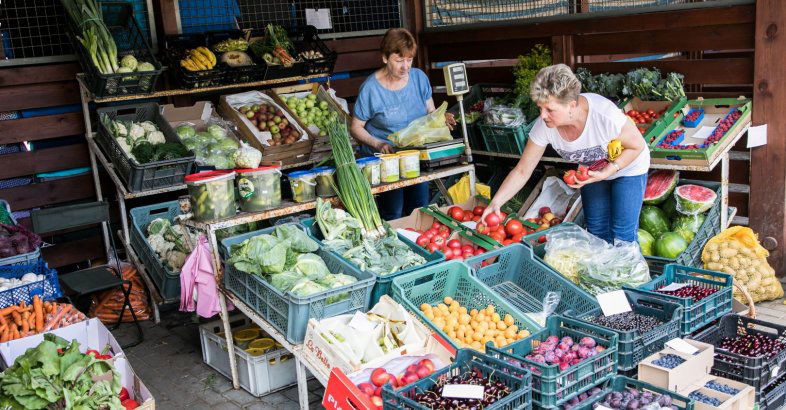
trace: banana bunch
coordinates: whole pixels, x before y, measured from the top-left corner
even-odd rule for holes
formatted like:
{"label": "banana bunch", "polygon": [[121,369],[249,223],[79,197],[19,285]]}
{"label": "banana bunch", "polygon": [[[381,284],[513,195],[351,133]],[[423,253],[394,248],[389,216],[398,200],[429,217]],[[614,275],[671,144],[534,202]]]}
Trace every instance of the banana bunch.
{"label": "banana bunch", "polygon": [[609,142],[607,147],[608,149],[608,160],[613,161],[619,157],[622,153],[623,149],[621,142],[616,139],[614,139]]}
{"label": "banana bunch", "polygon": [[212,69],[216,64],[216,58],[215,54],[205,47],[199,47],[189,51],[187,56],[180,61],[181,66],[189,71],[199,71]]}

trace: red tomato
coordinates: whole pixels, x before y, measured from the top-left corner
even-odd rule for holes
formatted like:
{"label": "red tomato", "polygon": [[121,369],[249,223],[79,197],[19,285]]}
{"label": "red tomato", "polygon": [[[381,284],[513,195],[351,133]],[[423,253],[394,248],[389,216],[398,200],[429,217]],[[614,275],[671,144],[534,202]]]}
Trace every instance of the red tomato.
{"label": "red tomato", "polygon": [[465,253],[469,252],[474,253],[475,249],[470,245],[465,245],[461,248],[463,253]]}
{"label": "red tomato", "polygon": [[446,241],[444,240],[446,239],[441,236],[438,235],[433,238],[432,239],[431,243],[439,245],[440,247],[444,245]]}
{"label": "red tomato", "polygon": [[451,248],[455,248],[459,249],[462,248],[462,245],[460,241],[456,239],[452,239],[447,242],[447,246]]}
{"label": "red tomato", "polygon": [[434,221],[431,226],[432,229],[438,229],[442,226],[443,226],[440,222],[436,221]]}
{"label": "red tomato", "polygon": [[476,215],[480,216],[484,212],[486,207],[482,206],[475,206],[472,212],[473,212],[474,215]]}
{"label": "red tomato", "polygon": [[462,220],[464,215],[464,211],[459,207],[458,206],[454,206],[449,208],[448,213],[449,216],[454,219],[460,221]]}
{"label": "red tomato", "polygon": [[503,243],[505,240],[505,234],[502,232],[496,231],[498,232],[493,232],[492,234],[488,235],[497,242],[499,243]]}
{"label": "red tomato", "polygon": [[461,218],[461,222],[467,222],[471,221],[472,216],[465,214],[464,213],[462,220]]}
{"label": "red tomato", "polygon": [[477,232],[478,232],[482,234],[486,234],[490,233],[490,231],[487,226],[482,223],[478,223],[476,227]]}
{"label": "red tomato", "polygon": [[449,227],[444,225],[441,225],[439,228],[439,232],[441,232],[445,231],[449,232],[451,231]]}
{"label": "red tomato", "polygon": [[444,252],[445,258],[449,260],[452,259],[453,255],[454,255],[453,250],[449,247],[442,251]]}
{"label": "red tomato", "polygon": [[507,246],[515,243],[514,241],[510,240],[505,240],[502,242],[503,246]]}
{"label": "red tomato", "polygon": [[652,109],[648,109],[646,112],[646,114],[650,116],[654,116],[655,115],[655,111]]}
{"label": "red tomato", "polygon": [[524,230],[523,226],[520,221],[515,220],[511,220],[505,224],[505,230],[509,235],[514,236],[519,234]]}
{"label": "red tomato", "polygon": [[450,232],[446,231],[441,231],[436,235],[443,239],[443,241],[446,241],[449,236],[450,236]]}
{"label": "red tomato", "polygon": [[496,213],[490,213],[485,217],[485,221],[486,225],[490,227],[494,227],[500,224],[502,220]]}
{"label": "red tomato", "polygon": [[471,219],[471,218],[475,215],[472,210],[464,210],[464,214],[465,218],[467,217]]}
{"label": "red tomato", "polygon": [[432,242],[432,243],[429,244],[428,243],[427,248],[430,253],[435,253],[435,252],[440,250],[440,245],[437,244]]}
{"label": "red tomato", "polygon": [[501,223],[505,221],[507,219],[508,215],[507,213],[500,211],[500,213]]}
{"label": "red tomato", "polygon": [[474,215],[472,219],[472,221],[477,222],[480,220],[481,215]]}
{"label": "red tomato", "polygon": [[632,110],[632,109],[626,112],[628,113],[625,113],[629,116],[637,116],[638,114],[639,113],[635,110]]}
{"label": "red tomato", "polygon": [[510,239],[517,243],[522,241],[523,239],[523,235],[521,234],[517,234],[519,235],[515,235]]}
{"label": "red tomato", "polygon": [[464,252],[462,255],[463,258],[465,259],[469,259],[475,256],[473,252]]}
{"label": "red tomato", "polygon": [[474,255],[477,256],[482,254],[486,252],[481,248],[479,248],[474,251]]}
{"label": "red tomato", "polygon": [[430,238],[424,235],[422,235],[418,237],[416,241],[417,245],[423,247],[427,246],[430,240],[428,239]]}
{"label": "red tomato", "polygon": [[505,225],[498,225],[494,230],[498,232],[503,232],[501,233],[506,234],[505,227]]}

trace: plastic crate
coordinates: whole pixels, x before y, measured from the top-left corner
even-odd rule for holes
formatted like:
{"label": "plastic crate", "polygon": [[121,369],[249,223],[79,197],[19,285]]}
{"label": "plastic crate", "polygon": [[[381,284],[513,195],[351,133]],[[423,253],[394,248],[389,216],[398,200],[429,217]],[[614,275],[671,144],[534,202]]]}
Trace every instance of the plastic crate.
{"label": "plastic crate", "polygon": [[[547,293],[552,291],[560,293],[560,301],[554,312],[568,316],[596,314],[600,314],[600,308],[596,299],[567,279],[546,266],[543,262],[536,259],[531,248],[517,243],[503,248],[493,250],[476,257],[467,260],[466,263],[473,269],[474,276],[522,312],[541,312],[543,308],[543,300]],[[481,266],[483,262],[495,258],[488,266]]]}
{"label": "plastic crate", "polygon": [[[615,376],[617,369],[617,333],[596,326],[558,315],[553,315],[548,318],[545,328],[526,339],[518,341],[500,349],[489,347],[490,355],[512,363],[520,363],[532,370],[533,403],[538,407],[549,409],[559,407],[571,399],[605,382]],[[605,347],[604,351],[563,371],[556,365],[539,364],[525,358],[533,349],[550,336],[564,337],[569,335],[576,343],[583,337],[593,337],[599,345]]]}
{"label": "plastic crate", "polygon": [[88,52],[76,37],[82,35],[78,22],[74,22],[68,16],[69,36],[85,74],[86,87],[98,98],[103,98],[123,95],[146,94],[153,92],[157,81],[164,68],[155,58],[152,51],[133,14],[133,9],[131,3],[119,2],[100,2],[103,19],[117,46],[118,60],[127,55],[133,55],[140,62],[148,62],[156,68],[152,71],[140,72],[103,74],[99,72]]}
{"label": "plastic crate", "polygon": [[638,363],[653,354],[663,349],[666,342],[680,336],[680,321],[682,317],[682,309],[679,304],[637,293],[627,290],[625,293],[633,312],[643,315],[657,318],[662,324],[653,329],[643,333],[639,331],[620,331],[587,321],[593,315],[579,315],[580,320],[616,333],[618,337],[618,370],[629,371],[637,368]]}
{"label": "plastic crate", "polygon": [[[682,126],[689,128],[694,128],[700,124],[704,117],[704,109],[691,109],[685,117],[681,120]],[[698,113],[697,119],[693,121],[686,120],[686,117],[694,113]]]}
{"label": "plastic crate", "polygon": [[786,375],[783,375],[768,386],[760,393],[757,392],[757,401],[760,405],[759,410],[770,410],[783,409],[786,399]]}
{"label": "plastic crate", "polygon": [[[513,86],[510,84],[500,84],[480,83],[472,86],[469,92],[464,96],[463,103],[465,115],[469,114],[469,109],[478,102],[482,102],[487,98],[508,95],[513,93]],[[466,125],[467,131],[467,135],[470,146],[473,150],[485,150],[486,148],[483,138],[477,126],[482,119]],[[452,113],[459,124],[454,130],[453,135],[461,139],[462,135],[460,120],[460,112],[459,105],[457,102],[447,110]]]}
{"label": "plastic crate", "polygon": [[781,325],[734,314],[730,314],[721,318],[717,326],[710,328],[699,334],[694,336],[695,340],[715,345],[715,359],[711,374],[743,382],[754,387],[758,396],[770,383],[786,372],[786,348],[771,358],[761,357],[754,358],[732,353],[717,346],[722,338],[739,336],[747,334],[764,334],[779,339],[782,343],[786,343],[786,326]]}
{"label": "plastic crate", "polygon": [[488,406],[483,408],[489,410],[496,409],[501,410],[528,409],[532,408],[531,389],[531,374],[528,370],[519,368],[500,360],[481,354],[470,349],[460,349],[457,353],[453,363],[427,377],[394,391],[388,384],[382,390],[382,396],[385,408],[402,409],[430,409],[414,400],[414,396],[425,391],[448,378],[466,374],[470,372],[488,377],[495,381],[500,381],[511,390],[510,394]]}
{"label": "plastic crate", "polygon": [[299,53],[312,50],[320,52],[323,57],[315,59],[309,59],[303,58],[305,64],[304,75],[328,74],[332,73],[337,59],[338,53],[330,49],[317,35],[317,29],[313,26],[306,26],[302,31],[302,39],[295,41],[295,46]]}
{"label": "plastic crate", "polygon": [[130,234],[130,244],[149,273],[164,300],[169,301],[175,301],[180,299],[180,272],[174,272],[161,262],[158,256],[147,241],[146,228],[155,218],[161,218],[173,222],[175,217],[180,214],[180,203],[176,200],[157,204],[135,208],[130,211],[132,228]]}
{"label": "plastic crate", "polygon": [[529,133],[536,121],[514,127],[495,125],[477,124],[485,144],[488,151],[500,153],[518,154],[522,154],[528,138]]}
{"label": "plastic crate", "polygon": [[4,258],[0,258],[0,267],[11,266],[30,265],[34,265],[40,258],[40,248],[31,252],[24,254],[17,255]]}
{"label": "plastic crate", "polygon": [[601,393],[583,402],[572,408],[574,410],[591,410],[596,403],[602,403],[606,395],[613,392],[624,392],[629,388],[633,388],[642,391],[648,391],[660,395],[666,395],[672,398],[672,406],[676,406],[678,410],[691,410],[694,408],[693,401],[687,397],[657,386],[631,378],[619,375],[612,378],[607,384]]}
{"label": "plastic crate", "polygon": [[167,121],[161,114],[158,104],[154,103],[139,104],[111,107],[98,109],[99,123],[96,140],[107,155],[109,160],[116,169],[119,176],[124,181],[129,192],[136,192],[168,187],[183,184],[185,175],[189,175],[194,167],[195,158],[192,152],[189,157],[139,164],[129,158],[100,119],[104,113],[112,120],[140,122],[147,121],[152,121],[164,135],[167,142],[181,142]]}
{"label": "plastic crate", "polygon": [[[732,308],[732,276],[724,273],[715,272],[672,264],[667,264],[662,275],[645,284],[640,286],[636,289],[626,288],[638,293],[679,304],[682,308],[682,317],[680,326],[681,336],[687,336],[700,329],[719,318],[731,312]],[[682,298],[657,292],[655,290],[673,283],[681,283],[715,289],[715,293],[697,302],[693,302],[692,298]]]}
{"label": "plastic crate", "polygon": [[[238,381],[241,387],[254,396],[259,397],[295,384],[296,380],[295,361],[291,353],[282,348],[257,356],[253,356],[236,346],[234,350],[237,369]],[[231,371],[227,351],[226,338],[218,334],[224,331],[222,319],[199,326],[199,329],[203,361],[227,378],[231,378]],[[240,316],[230,317],[230,325],[234,331],[255,326],[247,318]]]}
{"label": "plastic crate", "polygon": [[496,311],[502,318],[509,313],[514,319],[514,324],[521,330],[527,329],[531,333],[538,331],[540,326],[520,312],[516,308],[485,285],[472,276],[470,266],[457,261],[447,261],[447,262],[424,268],[408,274],[399,276],[393,280],[393,298],[419,317],[421,321],[428,325],[455,349],[460,347],[439,328],[438,328],[420,311],[419,306],[423,304],[435,305],[442,302],[445,297],[450,296],[462,306],[468,310],[485,308],[489,305],[493,305]]}
{"label": "plastic crate", "polygon": [[43,300],[50,300],[58,298],[62,295],[58,280],[57,272],[53,269],[49,268],[45,261],[39,259],[36,264],[26,265],[0,266],[0,277],[7,279],[19,279],[27,273],[33,273],[46,276],[44,280],[2,291],[0,291],[0,309],[19,304],[23,301],[31,305],[36,294]]}
{"label": "plastic crate", "polygon": [[[308,319],[321,319],[338,315],[368,310],[371,292],[375,279],[371,274],[361,271],[321,246],[315,254],[322,258],[331,273],[342,273],[353,276],[358,279],[356,283],[325,291],[306,297],[300,297],[281,292],[258,276],[239,271],[230,264],[224,263],[224,286],[249,306],[265,320],[284,335],[289,342],[297,344],[302,343],[305,337]],[[237,244],[260,234],[271,234],[276,228],[272,227],[227,238],[221,241],[222,255],[228,255],[232,245]],[[326,299],[347,293],[348,297],[336,302],[328,304]]]}
{"label": "plastic crate", "polygon": [[[228,84],[238,84],[250,82],[261,81],[265,79],[266,73],[268,67],[262,59],[256,57],[248,49],[246,52],[252,60],[253,65],[232,67],[224,65],[221,61],[221,57],[222,53],[215,52],[217,60],[217,64],[224,66],[225,78]],[[246,35],[242,30],[229,30],[227,31],[215,31],[206,33],[206,38],[208,46],[212,51],[213,46],[225,40],[242,38],[245,39]]]}
{"label": "plastic crate", "polygon": [[231,83],[229,80],[230,77],[226,67],[217,62],[216,66],[209,70],[193,71],[189,71],[180,65],[180,60],[185,57],[188,50],[203,46],[204,47],[208,46],[207,36],[202,33],[195,33],[191,34],[186,34],[167,36],[165,40],[166,58],[172,74],[176,79],[181,87],[188,89],[219,86]]}
{"label": "plastic crate", "polygon": [[[398,271],[387,275],[381,276],[368,272],[367,273],[375,277],[376,281],[371,294],[370,306],[374,306],[384,294],[392,296],[392,282],[395,278],[408,273],[443,262],[445,258],[441,252],[430,253],[425,249],[419,246],[402,235],[398,234],[398,238],[405,243],[417,254],[425,258],[427,263]],[[308,218],[300,222],[305,228],[307,233],[314,239],[324,246],[322,242],[323,236],[321,231],[314,218]],[[336,252],[330,251],[339,258],[345,261],[347,261]],[[326,245],[325,249],[330,249]]]}

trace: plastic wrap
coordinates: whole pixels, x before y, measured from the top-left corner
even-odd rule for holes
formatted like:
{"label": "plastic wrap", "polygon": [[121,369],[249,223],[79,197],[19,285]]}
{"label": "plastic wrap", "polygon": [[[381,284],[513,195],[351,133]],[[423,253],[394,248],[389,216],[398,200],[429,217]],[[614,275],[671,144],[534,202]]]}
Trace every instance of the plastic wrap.
{"label": "plastic wrap", "polygon": [[416,119],[411,122],[403,129],[389,136],[390,141],[394,143],[397,147],[405,147],[422,146],[426,144],[444,141],[448,141],[452,139],[451,133],[446,123],[445,117],[445,113],[447,109],[447,102],[443,102],[435,111],[425,116]]}
{"label": "plastic wrap", "polygon": [[542,311],[538,312],[526,312],[525,314],[531,319],[540,325],[540,326],[545,327],[547,318],[555,311],[560,302],[561,296],[561,292],[549,291],[551,292],[547,292],[543,299],[543,307]]}
{"label": "plastic wrap", "polygon": [[487,98],[484,103],[484,120],[485,124],[492,125],[508,126],[512,127],[524,124],[526,121],[526,117],[520,108],[496,103],[493,98]]}
{"label": "plastic wrap", "polygon": [[[98,293],[92,294],[92,301],[89,313],[90,317],[97,317],[102,323],[109,324],[116,324],[123,306],[124,298],[123,290],[117,288]],[[136,316],[137,320],[142,321],[150,319],[150,308],[147,301],[146,288],[136,269],[133,265],[126,263],[121,263],[122,275],[123,279],[131,282],[132,287],[129,296],[130,304]],[[132,322],[133,320],[131,313],[126,306],[121,322]],[[116,265],[113,263],[108,267],[112,268]],[[127,284],[122,286],[127,289]]]}

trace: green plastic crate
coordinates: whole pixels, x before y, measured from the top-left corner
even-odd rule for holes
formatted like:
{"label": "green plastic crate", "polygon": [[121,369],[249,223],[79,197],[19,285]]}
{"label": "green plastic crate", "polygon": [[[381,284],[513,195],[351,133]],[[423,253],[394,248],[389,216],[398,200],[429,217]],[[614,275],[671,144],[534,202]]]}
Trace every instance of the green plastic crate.
{"label": "green plastic crate", "polygon": [[[671,124],[674,119],[675,114],[679,112],[684,107],[687,102],[687,98],[683,97],[678,100],[671,102],[669,106],[661,117],[651,123],[648,127],[642,134],[647,144],[651,144],[650,139],[655,139]],[[621,101],[617,106],[624,111],[622,112],[627,112],[625,108],[627,104],[636,104],[636,99],[632,98],[628,98]],[[642,111],[634,107],[629,107],[629,109],[635,109],[638,111]],[[647,104],[651,102],[643,102]]]}
{"label": "green plastic crate", "polygon": [[166,219],[171,223],[180,213],[179,201],[175,200],[157,204],[135,208],[130,211],[132,228],[130,230],[130,245],[137,254],[149,273],[152,280],[158,289],[163,299],[167,302],[178,301],[180,297],[180,272],[174,272],[166,265],[162,263],[146,239],[146,228],[156,218]]}
{"label": "green plastic crate", "polygon": [[[513,94],[513,85],[509,84],[494,84],[480,83],[472,86],[467,94],[463,96],[463,103],[466,116],[470,107],[478,102],[490,97],[496,97]],[[482,121],[482,118],[474,122],[467,124],[467,135],[470,146],[473,150],[485,150],[486,148],[483,138],[477,125]],[[461,129],[459,103],[457,103],[448,108],[447,112],[454,114],[455,118],[459,125],[454,128],[453,134],[455,138],[462,138],[462,133]]]}
{"label": "green plastic crate", "polygon": [[437,265],[427,267],[411,273],[397,277],[393,281],[393,298],[415,314],[454,348],[458,350],[459,346],[440,329],[435,326],[418,308],[422,304],[435,305],[441,303],[445,297],[450,296],[462,306],[468,310],[485,308],[489,305],[493,305],[496,311],[502,318],[509,313],[514,319],[514,324],[521,330],[526,329],[532,334],[541,328],[533,321],[521,313],[512,305],[485,285],[472,276],[470,267],[462,262],[454,261],[448,261]]}
{"label": "green plastic crate", "polygon": [[443,379],[466,374],[470,372],[479,372],[495,381],[500,381],[512,390],[510,394],[488,406],[486,410],[532,409],[531,392],[531,374],[528,370],[519,368],[503,361],[479,353],[470,349],[459,349],[453,363],[425,378],[394,391],[389,385],[385,385],[381,391],[385,409],[412,409],[425,410],[429,408],[415,401],[413,396],[424,392],[438,383]]}
{"label": "green plastic crate", "polygon": [[[530,312],[541,312],[543,308],[543,299],[549,291],[560,292],[560,301],[554,312],[568,316],[596,314],[600,314],[600,308],[595,298],[561,275],[535,258],[532,249],[520,244],[515,244],[491,251],[465,261],[472,268],[475,277],[513,305],[523,313]],[[482,266],[483,262],[492,259],[493,261],[486,266]]]}
{"label": "green plastic crate", "polygon": [[[681,336],[685,337],[695,332],[719,318],[732,312],[733,277],[729,274],[688,267],[669,263],[665,268],[663,274],[646,284],[640,286],[636,289],[624,287],[635,292],[676,303],[682,306],[683,315],[680,324]],[[697,302],[693,302],[692,298],[684,298],[656,292],[655,290],[673,283],[682,283],[716,289],[715,293]]]}
{"label": "green plastic crate", "polygon": [[657,386],[644,382],[623,376],[616,376],[607,383],[605,388],[602,392],[575,406],[571,410],[588,410],[592,409],[596,403],[602,403],[606,395],[613,392],[624,392],[629,388],[633,388],[642,391],[647,391],[661,395],[669,395],[672,399],[672,406],[676,406],[678,410],[692,410],[695,402],[687,397]]}
{"label": "green plastic crate", "polygon": [[514,154],[522,154],[527,141],[529,133],[537,120],[528,123],[513,127],[495,125],[477,124],[488,151],[492,152]]}
{"label": "green plastic crate", "polygon": [[[653,354],[663,349],[666,342],[680,336],[680,322],[682,315],[682,307],[678,304],[627,290],[625,294],[634,313],[654,317],[661,321],[661,325],[644,333],[637,331],[620,331],[592,323],[592,324],[617,333],[618,337],[618,371],[629,371],[637,368],[638,363]],[[592,315],[579,315],[580,320],[590,323],[586,319],[603,313],[599,313]]]}
{"label": "green plastic crate", "polygon": [[[557,315],[553,315],[547,319],[546,327],[526,339],[518,341],[500,349],[489,346],[489,355],[511,363],[529,367],[532,373],[533,402],[536,407],[548,409],[557,408],[577,396],[611,379],[617,372],[617,334],[603,328],[573,319]],[[536,347],[550,336],[564,337],[569,336],[577,343],[583,337],[593,337],[599,345],[605,347],[605,350],[561,372],[558,365],[541,364],[525,358]]]}

